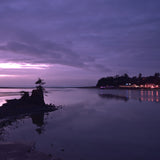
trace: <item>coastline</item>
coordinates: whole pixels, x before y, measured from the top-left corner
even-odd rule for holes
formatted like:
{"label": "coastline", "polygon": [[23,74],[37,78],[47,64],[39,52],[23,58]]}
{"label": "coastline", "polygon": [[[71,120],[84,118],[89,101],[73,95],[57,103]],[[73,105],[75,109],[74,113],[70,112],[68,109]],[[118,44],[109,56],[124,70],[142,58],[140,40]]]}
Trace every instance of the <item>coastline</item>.
{"label": "coastline", "polygon": [[114,90],[118,89],[125,90],[159,90],[160,88],[138,88],[126,87],[127,88],[119,87],[116,87],[112,88],[99,88],[97,89],[106,90],[113,89]]}
{"label": "coastline", "polygon": [[[106,87],[102,88],[94,86],[84,86],[80,87],[45,87],[46,89],[50,89],[54,88],[52,89],[56,88],[55,89],[59,88],[60,89],[71,88],[86,89],[103,89],[101,90],[106,89],[115,89],[113,90],[117,89],[121,89],[128,90],[128,89],[135,90],[143,90],[141,89],[146,90],[156,90],[160,89],[160,87],[158,88],[147,88],[143,87],[139,88],[140,87],[135,88],[131,87]],[[36,87],[0,87],[0,89],[33,89]],[[6,93],[5,91],[4,93]]]}

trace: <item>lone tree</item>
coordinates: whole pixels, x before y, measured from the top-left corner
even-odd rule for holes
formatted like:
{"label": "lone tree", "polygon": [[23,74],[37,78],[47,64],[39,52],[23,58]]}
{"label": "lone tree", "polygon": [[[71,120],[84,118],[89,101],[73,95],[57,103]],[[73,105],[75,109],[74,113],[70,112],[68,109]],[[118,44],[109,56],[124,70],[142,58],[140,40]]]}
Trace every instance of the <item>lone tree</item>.
{"label": "lone tree", "polygon": [[36,85],[37,89],[39,88],[43,88],[44,89],[43,85],[45,84],[44,80],[39,78],[35,83],[37,86]]}
{"label": "lone tree", "polygon": [[44,80],[39,78],[35,83],[37,85],[35,90],[32,91],[31,99],[33,103],[40,105],[44,105],[45,104],[44,99],[44,94],[45,90],[43,86],[45,84]]}
{"label": "lone tree", "polygon": [[45,84],[46,84],[43,79],[39,78],[35,83],[37,86],[36,85],[37,90],[42,90],[44,92],[42,93],[47,93],[47,92],[43,86]]}
{"label": "lone tree", "polygon": [[41,86],[45,84],[44,80],[39,78],[35,83],[36,84],[40,85]]}

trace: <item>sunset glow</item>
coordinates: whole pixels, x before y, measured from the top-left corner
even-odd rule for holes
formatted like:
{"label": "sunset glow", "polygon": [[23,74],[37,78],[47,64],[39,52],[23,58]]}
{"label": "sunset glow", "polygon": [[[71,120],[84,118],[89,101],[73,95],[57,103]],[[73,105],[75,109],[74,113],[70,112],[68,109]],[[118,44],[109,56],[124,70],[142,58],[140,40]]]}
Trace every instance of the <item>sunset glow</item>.
{"label": "sunset glow", "polygon": [[0,63],[0,68],[3,69],[44,69],[49,67],[49,65],[43,64],[35,64],[21,63]]}
{"label": "sunset glow", "polygon": [[4,74],[0,74],[0,77],[17,77],[17,75],[12,75]]}

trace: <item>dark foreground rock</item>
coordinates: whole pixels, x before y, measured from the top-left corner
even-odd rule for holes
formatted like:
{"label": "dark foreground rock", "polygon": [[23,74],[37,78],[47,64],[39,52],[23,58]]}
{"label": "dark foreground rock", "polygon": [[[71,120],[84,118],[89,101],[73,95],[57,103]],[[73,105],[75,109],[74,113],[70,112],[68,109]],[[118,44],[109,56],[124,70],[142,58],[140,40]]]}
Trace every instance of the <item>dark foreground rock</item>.
{"label": "dark foreground rock", "polygon": [[57,110],[57,107],[53,105],[48,105],[46,104],[42,106],[34,105],[35,104],[23,105],[25,104],[21,105],[12,105],[12,102],[10,105],[7,103],[1,107],[0,108],[0,119],[3,118],[14,117],[22,115],[29,115],[37,113],[46,112],[51,112]]}
{"label": "dark foreground rock", "polygon": [[30,97],[29,92],[22,91],[21,93],[22,95],[20,99],[16,99],[6,100],[7,103],[3,104],[0,108],[0,118],[12,117],[20,115],[28,115],[36,113],[47,112],[55,111],[58,108],[55,105],[51,104],[45,104],[44,97],[44,88],[40,85],[38,85],[32,92],[32,93]]}

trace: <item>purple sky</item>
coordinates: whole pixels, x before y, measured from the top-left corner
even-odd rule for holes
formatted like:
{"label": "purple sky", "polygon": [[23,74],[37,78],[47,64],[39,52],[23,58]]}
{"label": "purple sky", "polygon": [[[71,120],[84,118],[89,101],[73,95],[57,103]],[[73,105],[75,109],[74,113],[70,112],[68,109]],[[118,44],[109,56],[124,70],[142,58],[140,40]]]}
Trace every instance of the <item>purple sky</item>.
{"label": "purple sky", "polygon": [[0,86],[30,86],[36,81],[38,77],[44,78],[49,86],[80,86],[95,85],[98,79],[105,76],[127,73],[132,76],[141,72],[146,75],[156,72],[160,72],[160,0],[71,0],[0,0],[0,82]]}

